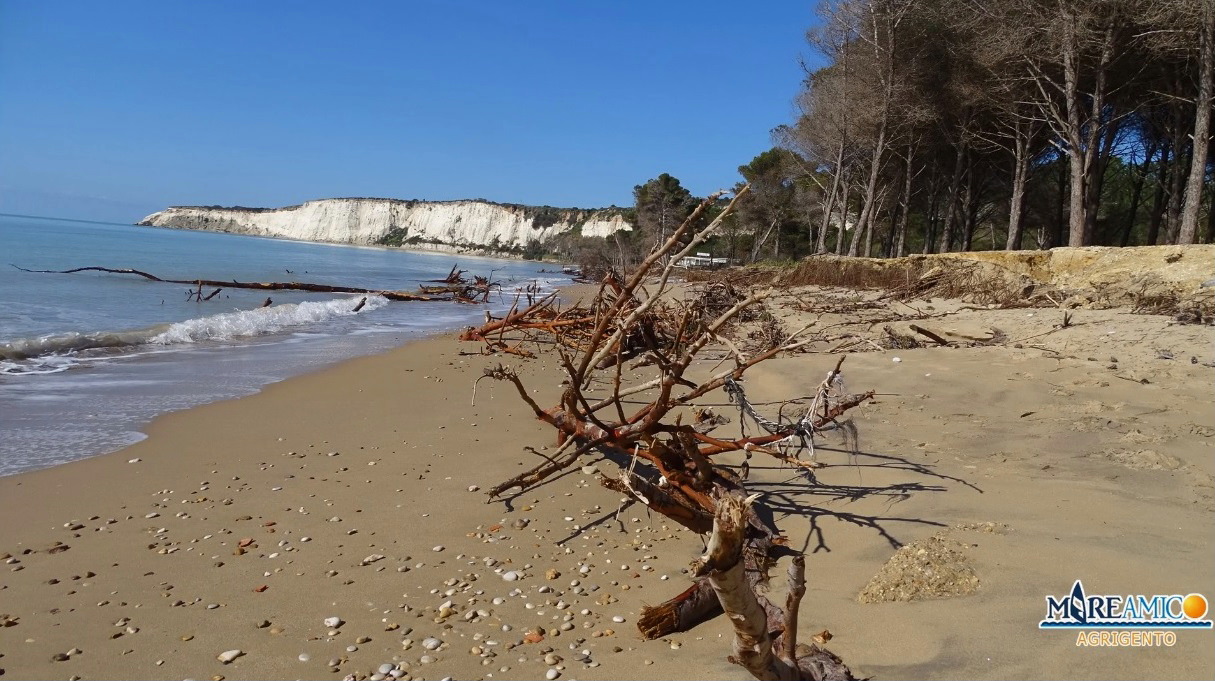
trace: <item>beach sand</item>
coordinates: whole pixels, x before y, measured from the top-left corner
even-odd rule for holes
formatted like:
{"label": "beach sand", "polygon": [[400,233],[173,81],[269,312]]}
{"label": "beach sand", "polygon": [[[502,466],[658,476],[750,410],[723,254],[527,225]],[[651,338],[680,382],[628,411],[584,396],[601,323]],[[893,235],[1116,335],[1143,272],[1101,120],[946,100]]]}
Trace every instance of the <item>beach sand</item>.
{"label": "beach sand", "polygon": [[[721,617],[663,640],[641,641],[634,626],[641,606],[658,604],[687,586],[682,569],[702,550],[701,538],[635,505],[616,516],[620,496],[599,486],[591,466],[612,475],[616,465],[594,456],[509,503],[486,503],[485,490],[539,460],[523,446],[554,447],[552,430],[533,420],[510,385],[482,380],[471,405],[474,381],[488,365],[515,365],[542,407],[557,403],[562,375],[553,358],[480,357],[477,345],[443,336],[272,385],[256,395],[162,416],[147,428],[148,439],[118,453],[0,479],[0,556],[8,555],[0,580],[0,669],[7,678],[335,679],[403,661],[411,678],[540,678],[557,665],[562,678],[748,678],[725,660],[731,629]],[[1011,339],[1004,346],[856,352],[843,365],[849,391],[877,390],[877,399],[852,413],[860,438],[854,450],[835,438],[819,444],[817,485],[774,460],[752,459],[751,481],[794,548],[806,550],[808,591],[800,609],[802,638],[827,629],[831,648],[860,676],[879,678],[1212,678],[1215,674],[1215,633],[1181,630],[1173,647],[1078,648],[1075,632],[1038,630],[1048,595],[1061,597],[1081,578],[1089,594],[1202,594],[1215,599],[1212,510],[1215,440],[1210,329],[1120,310],[1078,310],[1065,330],[1058,310],[975,310],[938,300],[958,314],[921,324],[962,334],[996,326]],[[768,361],[747,373],[748,394],[757,404],[810,393],[839,355],[809,352]],[[737,433],[739,415],[720,392],[703,401],[733,419],[719,433]],[[793,307],[803,294],[786,297],[780,316],[791,329],[808,317]],[[881,599],[923,588],[938,597],[907,601]],[[784,558],[773,571],[773,595],[783,600]],[[539,629],[545,640],[521,644],[528,631]],[[242,654],[227,665],[216,656],[236,649]],[[435,621],[446,600],[456,614]]]}

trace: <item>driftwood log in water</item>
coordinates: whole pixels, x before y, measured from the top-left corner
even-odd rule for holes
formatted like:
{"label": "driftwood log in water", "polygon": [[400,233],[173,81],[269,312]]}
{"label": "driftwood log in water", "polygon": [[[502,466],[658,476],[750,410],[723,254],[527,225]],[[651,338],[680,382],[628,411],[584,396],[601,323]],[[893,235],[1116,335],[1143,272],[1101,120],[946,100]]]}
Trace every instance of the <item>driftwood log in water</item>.
{"label": "driftwood log in water", "polygon": [[161,283],[184,284],[194,287],[221,287],[260,290],[282,290],[327,293],[342,293],[380,295],[390,300],[410,302],[457,301],[470,301],[481,298],[488,292],[475,285],[460,288],[446,287],[440,291],[438,295],[399,291],[379,290],[357,287],[340,286],[301,282],[240,282],[235,280],[225,281],[206,279],[165,279],[140,270],[128,268],[111,268],[95,266],[81,267],[61,271],[28,269],[13,265],[17,270],[31,273],[68,274],[90,271],[118,274],[130,274]]}

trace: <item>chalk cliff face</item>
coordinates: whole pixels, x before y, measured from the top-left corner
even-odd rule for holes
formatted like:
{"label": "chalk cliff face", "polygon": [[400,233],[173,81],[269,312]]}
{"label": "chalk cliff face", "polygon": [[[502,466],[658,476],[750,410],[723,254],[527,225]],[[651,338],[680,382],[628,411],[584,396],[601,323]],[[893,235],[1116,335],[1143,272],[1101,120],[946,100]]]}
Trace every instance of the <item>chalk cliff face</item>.
{"label": "chalk cliff face", "polygon": [[631,228],[617,210],[588,210],[506,205],[474,200],[434,202],[387,199],[353,198],[314,200],[301,205],[274,209],[178,206],[152,214],[140,221],[140,225],[204,230],[311,241],[366,245],[381,243],[410,246],[505,251],[525,249],[533,240],[542,243],[561,233],[577,230],[583,235],[602,237]]}

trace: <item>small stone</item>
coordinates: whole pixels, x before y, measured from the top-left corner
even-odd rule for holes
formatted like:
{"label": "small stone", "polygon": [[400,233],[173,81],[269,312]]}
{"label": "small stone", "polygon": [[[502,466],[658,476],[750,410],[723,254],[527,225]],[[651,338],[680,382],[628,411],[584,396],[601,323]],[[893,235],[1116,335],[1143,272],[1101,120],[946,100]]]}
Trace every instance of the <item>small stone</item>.
{"label": "small stone", "polygon": [[377,671],[381,674],[388,675],[396,669],[395,665],[388,663],[384,663],[378,667]]}
{"label": "small stone", "polygon": [[437,552],[441,552],[445,550],[445,546],[441,545],[436,545],[438,546],[433,547],[432,551]]}
{"label": "small stone", "polygon": [[560,675],[560,671],[554,668],[550,668],[545,674],[545,678],[550,681],[557,679]]}
{"label": "small stone", "polygon": [[371,642],[372,638],[365,636],[361,636],[356,639],[356,644],[365,644]]}
{"label": "small stone", "polygon": [[435,650],[439,648],[442,644],[441,640],[433,637],[428,637],[422,641],[422,646],[427,650]]}
{"label": "small stone", "polygon": [[547,580],[554,580],[560,577],[561,573],[555,569],[551,568],[547,570],[545,575]]}
{"label": "small stone", "polygon": [[216,658],[223,664],[228,664],[240,657],[244,655],[243,651],[236,649],[221,652]]}
{"label": "small stone", "polygon": [[345,623],[341,618],[334,616],[327,618],[323,620],[323,624],[327,627],[332,628],[337,628],[341,626]]}
{"label": "small stone", "polygon": [[622,623],[626,621],[624,617],[619,615],[617,615],[612,617],[612,621],[616,623]]}
{"label": "small stone", "polygon": [[514,571],[508,571],[502,574],[502,579],[506,581],[510,582],[518,580],[520,576],[518,572]]}
{"label": "small stone", "polygon": [[57,653],[52,656],[51,660],[56,662],[67,661],[70,657],[64,653]]}
{"label": "small stone", "polygon": [[256,627],[260,629],[263,628],[267,628],[271,626],[271,623],[267,620],[264,619],[256,624]]}

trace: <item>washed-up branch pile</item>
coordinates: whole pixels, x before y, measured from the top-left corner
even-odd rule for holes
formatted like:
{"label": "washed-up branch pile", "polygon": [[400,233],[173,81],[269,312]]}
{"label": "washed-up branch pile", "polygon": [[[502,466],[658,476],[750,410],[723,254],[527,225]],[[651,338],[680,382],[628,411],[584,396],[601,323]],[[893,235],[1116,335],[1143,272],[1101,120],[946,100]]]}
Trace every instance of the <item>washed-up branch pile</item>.
{"label": "washed-up branch pile", "polygon": [[[190,279],[165,279],[138,269],[91,266],[56,271],[28,269],[12,265],[16,269],[29,273],[70,274],[85,272],[97,272],[138,276],[153,282],[190,285],[200,291],[204,288],[232,288],[271,291],[296,291],[326,293],[343,293],[379,295],[393,301],[432,302],[436,301],[481,302],[487,300],[491,290],[499,286],[482,277],[477,277],[471,284],[458,274],[454,281],[445,281],[445,285],[438,287],[424,287],[418,292],[383,290],[302,282],[242,282],[234,280]],[[206,297],[198,296],[199,301],[209,300],[214,294]]]}
{"label": "washed-up branch pile", "polygon": [[[753,511],[746,490],[746,463],[741,474],[717,462],[727,452],[760,453],[802,470],[812,484],[814,439],[822,432],[840,427],[843,414],[874,395],[844,393],[839,361],[813,395],[804,413],[794,421],[765,419],[748,401],[741,382],[746,371],[760,362],[809,342],[800,338],[809,326],[784,337],[773,347],[752,356],[738,349],[725,330],[767,293],[740,297],[726,307],[673,302],[669,292],[674,265],[712,234],[749,190],[745,186],[715,220],[698,232],[691,228],[717,197],[711,197],[626,279],[607,278],[590,306],[558,311],[549,298],[465,332],[464,339],[483,342],[505,333],[549,336],[568,377],[559,404],[546,410],[536,403],[516,371],[500,365],[485,372],[485,377],[511,383],[535,416],[558,431],[559,448],[540,464],[488,490],[492,500],[513,489],[527,490],[576,462],[585,452],[600,451],[622,465],[618,476],[600,478],[601,484],[698,533],[710,535],[707,556],[693,565],[691,587],[662,604],[644,610],[637,626],[647,639],[687,630],[725,610],[736,632],[734,660],[760,679],[851,679],[851,673],[833,654],[816,646],[796,644],[797,604],[804,587],[800,561],[794,563],[796,573],[789,603],[784,611],[755,591],[766,580],[775,550],[788,541]],[[695,408],[696,400],[721,388],[761,431],[751,436],[717,438],[709,434],[721,420]],[[710,347],[726,353],[728,367],[718,364],[706,374],[701,354]],[[626,397],[643,402],[643,406],[625,411]],[[624,359],[631,352],[642,360],[626,368]]]}

